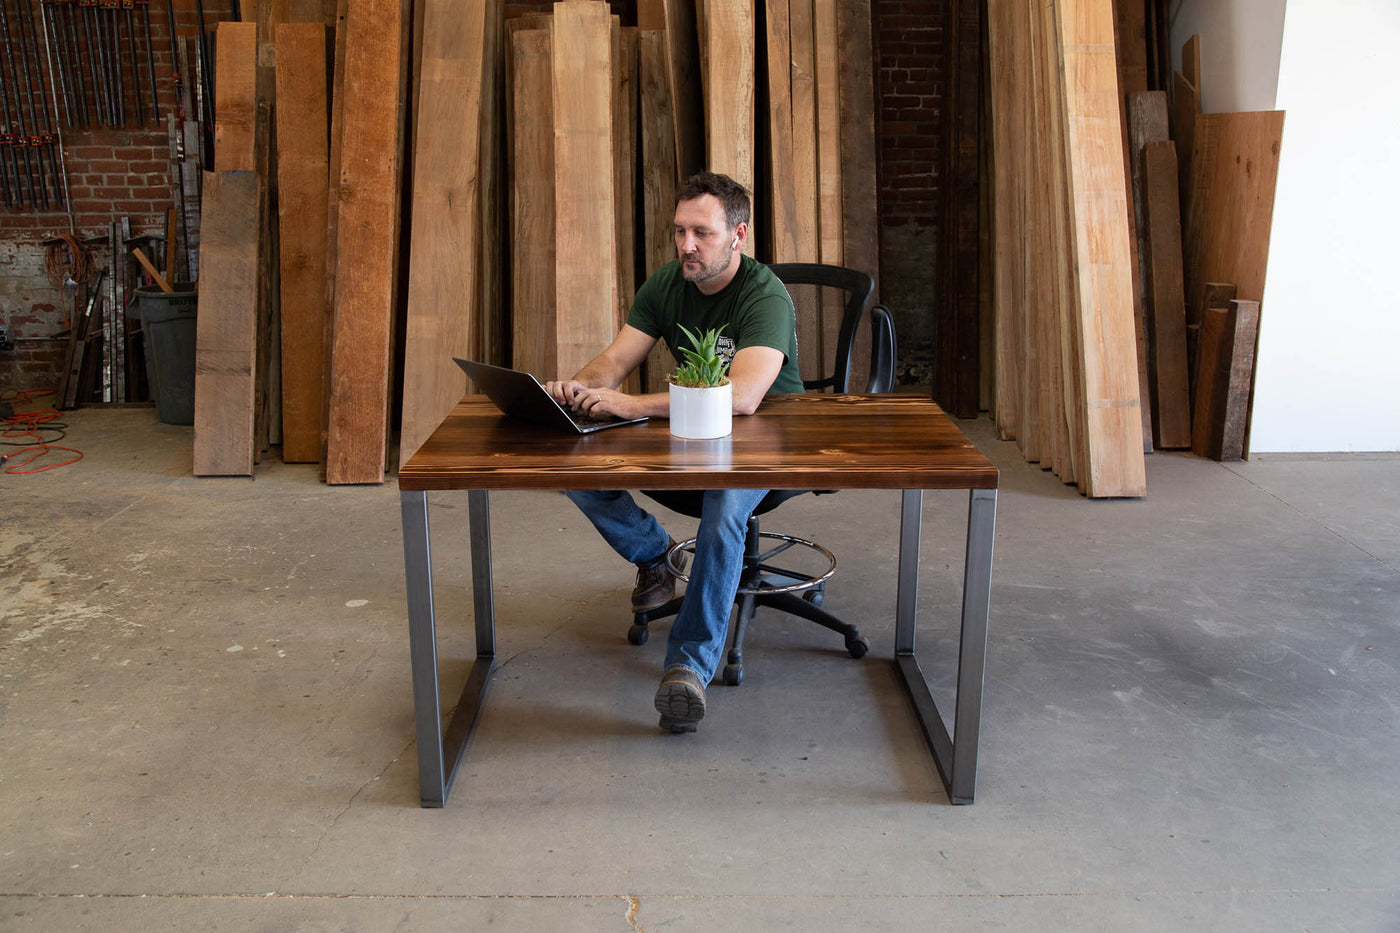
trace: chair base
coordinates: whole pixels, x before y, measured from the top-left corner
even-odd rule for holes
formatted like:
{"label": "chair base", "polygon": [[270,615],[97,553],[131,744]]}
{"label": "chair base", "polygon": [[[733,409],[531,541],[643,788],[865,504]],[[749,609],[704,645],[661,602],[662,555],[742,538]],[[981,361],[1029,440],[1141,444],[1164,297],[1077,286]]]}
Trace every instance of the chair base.
{"label": "chair base", "polygon": [[[750,518],[747,529],[744,570],[736,597],[738,612],[726,664],[720,675],[725,685],[738,686],[743,681],[743,645],[749,624],[758,608],[768,607],[809,621],[842,635],[848,653],[854,660],[863,657],[869,651],[869,643],[856,627],[821,609],[826,581],[835,571],[835,559],[828,550],[805,540],[783,535],[760,533],[757,518]],[[767,563],[769,558],[795,545],[813,548],[827,557],[831,563],[825,572],[817,575],[802,574],[775,567]],[[652,620],[674,616],[680,610],[684,597],[680,596],[652,609],[636,612],[628,634],[629,643],[640,646],[647,642],[649,635],[648,625]],[[762,538],[775,539],[784,542],[768,553],[760,553],[759,546]],[[672,556],[687,546],[693,551],[694,539],[673,547]],[[774,576],[790,583],[773,583]]]}

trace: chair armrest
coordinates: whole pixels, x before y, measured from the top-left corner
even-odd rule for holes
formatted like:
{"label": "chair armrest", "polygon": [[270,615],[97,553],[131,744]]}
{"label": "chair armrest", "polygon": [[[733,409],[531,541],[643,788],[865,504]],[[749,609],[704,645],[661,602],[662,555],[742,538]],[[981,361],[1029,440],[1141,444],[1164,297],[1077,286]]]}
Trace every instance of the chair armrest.
{"label": "chair armrest", "polygon": [[876,305],[870,310],[871,333],[870,375],[866,392],[871,393],[891,393],[894,389],[897,352],[897,341],[894,322],[889,309],[882,305]]}

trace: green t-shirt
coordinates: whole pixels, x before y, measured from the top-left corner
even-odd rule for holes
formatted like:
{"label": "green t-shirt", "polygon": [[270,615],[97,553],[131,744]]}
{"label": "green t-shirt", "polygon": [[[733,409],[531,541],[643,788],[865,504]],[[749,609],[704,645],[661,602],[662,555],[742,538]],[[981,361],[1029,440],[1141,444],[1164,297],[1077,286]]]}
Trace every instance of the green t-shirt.
{"label": "green t-shirt", "polygon": [[626,323],[649,336],[662,338],[679,363],[676,347],[691,345],[677,325],[682,324],[696,334],[725,325],[720,334],[719,351],[729,360],[738,350],[752,346],[772,347],[784,353],[784,364],[767,393],[802,393],[803,387],[798,365],[795,308],[784,286],[767,266],[746,255],[740,257],[740,268],[727,286],[716,295],[705,295],[693,284],[685,281],[678,259],[657,270],[638,290]]}

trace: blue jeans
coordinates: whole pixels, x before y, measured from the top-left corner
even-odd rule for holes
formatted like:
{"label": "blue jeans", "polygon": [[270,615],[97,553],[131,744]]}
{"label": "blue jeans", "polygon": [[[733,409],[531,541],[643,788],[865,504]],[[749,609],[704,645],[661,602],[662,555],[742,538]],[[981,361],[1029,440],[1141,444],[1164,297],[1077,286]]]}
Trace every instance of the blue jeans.
{"label": "blue jeans", "polygon": [[[723,654],[730,613],[740,580],[748,517],[768,490],[724,489],[704,491],[695,554],[686,594],[668,638],[664,669],[680,666],[694,672],[704,684],[710,682]],[[645,563],[664,553],[671,538],[655,517],[640,508],[629,493],[622,491],[569,491],[565,492],[619,555],[634,563]]]}

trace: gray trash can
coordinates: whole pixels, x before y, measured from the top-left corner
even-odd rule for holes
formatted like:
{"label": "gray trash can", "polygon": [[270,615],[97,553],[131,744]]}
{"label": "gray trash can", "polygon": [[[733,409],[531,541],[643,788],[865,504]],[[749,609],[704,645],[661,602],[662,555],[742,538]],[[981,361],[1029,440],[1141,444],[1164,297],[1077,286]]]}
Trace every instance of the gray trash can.
{"label": "gray trash can", "polygon": [[137,287],[135,308],[145,339],[145,352],[148,377],[160,421],[170,424],[192,425],[194,421],[194,399],[197,293],[183,283],[172,283],[173,292],[165,293],[156,285]]}

